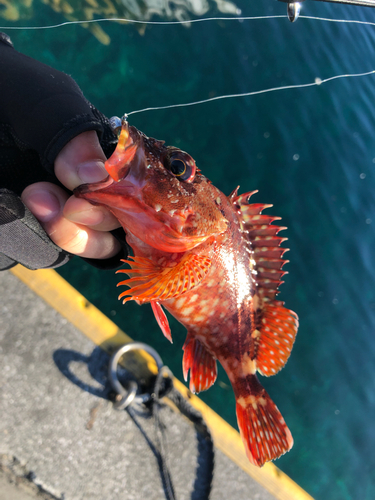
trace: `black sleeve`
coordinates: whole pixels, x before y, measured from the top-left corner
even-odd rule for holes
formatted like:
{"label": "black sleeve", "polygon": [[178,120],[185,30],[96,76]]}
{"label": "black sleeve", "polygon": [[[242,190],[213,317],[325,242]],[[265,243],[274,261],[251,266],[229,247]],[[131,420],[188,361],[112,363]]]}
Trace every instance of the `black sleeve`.
{"label": "black sleeve", "polygon": [[[110,127],[108,119],[86,100],[76,82],[69,76],[20,53],[14,49],[7,35],[0,33],[0,240],[0,270],[11,267],[18,262],[32,269],[44,267],[57,267],[69,260],[69,255],[54,244],[48,237],[38,222],[22,203],[19,197],[25,187],[35,182],[46,181],[61,185],[55,176],[53,168],[56,157],[63,147],[72,139],[84,131],[95,130],[98,134],[101,145],[107,157],[112,153],[116,145],[117,140]],[[84,259],[97,267],[104,268],[117,267],[126,256],[125,243],[122,250],[116,258],[106,260]]]}

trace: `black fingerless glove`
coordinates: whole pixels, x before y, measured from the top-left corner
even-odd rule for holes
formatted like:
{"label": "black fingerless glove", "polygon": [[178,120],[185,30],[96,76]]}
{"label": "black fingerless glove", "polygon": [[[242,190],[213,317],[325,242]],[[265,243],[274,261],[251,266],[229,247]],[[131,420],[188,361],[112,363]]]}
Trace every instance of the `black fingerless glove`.
{"label": "black fingerless glove", "polygon": [[[118,140],[110,128],[108,119],[86,100],[76,82],[69,76],[20,53],[14,49],[7,35],[0,32],[0,189],[0,270],[10,268],[18,262],[32,269],[51,267],[57,267],[68,261],[70,256],[51,241],[38,222],[23,204],[19,197],[25,187],[35,182],[46,181],[61,185],[54,174],[54,162],[58,154],[67,143],[82,132],[94,130],[98,133],[100,143],[107,157],[112,153]],[[112,268],[120,265],[120,258],[126,258],[127,253],[124,241],[124,232],[120,237],[117,230],[115,235],[122,240],[123,249],[115,258],[104,260],[84,259],[99,268]]]}

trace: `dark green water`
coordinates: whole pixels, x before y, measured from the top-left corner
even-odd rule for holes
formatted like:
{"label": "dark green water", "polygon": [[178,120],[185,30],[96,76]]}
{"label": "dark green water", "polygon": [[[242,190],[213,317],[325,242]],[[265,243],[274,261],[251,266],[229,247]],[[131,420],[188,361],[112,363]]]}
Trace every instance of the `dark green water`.
{"label": "dark green water", "polygon": [[[375,258],[375,76],[337,80],[317,87],[276,92],[253,97],[220,101],[194,107],[152,112],[132,116],[130,122],[146,133],[187,150],[207,176],[227,194],[240,183],[243,191],[260,189],[253,201],[275,204],[271,212],[282,217],[287,230],[290,263],[280,298],[299,314],[301,326],[292,355],[285,369],[275,377],[261,380],[283,413],[295,439],[294,449],[275,463],[318,500],[373,500],[375,496]],[[218,22],[192,25],[189,29],[179,26],[151,26],[142,37],[133,25],[104,24],[104,28],[113,41],[109,46],[102,45],[87,31],[76,25],[47,31],[9,31],[17,49],[71,74],[79,83],[88,99],[109,116],[151,106],[194,101],[215,95],[238,93],[278,86],[312,82],[316,78],[375,69],[375,27],[331,23],[301,19],[293,25],[283,19],[228,23]],[[61,274],[132,337],[149,343],[157,349],[178,378],[182,378],[181,364],[184,329],[171,319],[174,346],[163,338],[148,306],[120,305],[117,301],[116,278],[113,272],[98,272],[77,259],[60,270]],[[227,378],[221,371],[218,382],[201,398],[236,427],[234,400]],[[374,9],[339,6],[307,1],[303,13],[307,15],[375,21]],[[252,2],[237,0],[245,16],[285,14],[285,5],[271,0]],[[26,23],[33,25],[62,22],[64,18],[47,7],[35,2],[34,16]],[[208,15],[219,14],[213,7]]]}

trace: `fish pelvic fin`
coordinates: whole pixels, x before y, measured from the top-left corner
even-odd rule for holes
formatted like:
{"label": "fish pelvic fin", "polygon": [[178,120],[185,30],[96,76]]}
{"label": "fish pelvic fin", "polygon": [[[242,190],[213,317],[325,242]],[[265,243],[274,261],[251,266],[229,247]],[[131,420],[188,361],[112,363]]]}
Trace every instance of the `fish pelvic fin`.
{"label": "fish pelvic fin", "polygon": [[248,459],[255,466],[262,467],[265,462],[273,460],[280,457],[292,448],[293,444],[293,438],[280,412],[265,390],[261,385],[255,375],[251,375],[251,385],[254,390],[249,396],[236,396],[236,411],[238,424]]}
{"label": "fish pelvic fin", "polygon": [[152,308],[155,318],[163,333],[166,338],[172,343],[173,343],[171,332],[168,320],[162,307],[160,303],[156,301],[151,301],[151,304]]}
{"label": "fish pelvic fin", "polygon": [[119,299],[123,299],[123,303],[132,300],[136,300],[142,303],[153,301],[164,301],[178,296],[190,290],[199,284],[206,277],[211,265],[211,260],[205,256],[195,255],[189,254],[173,267],[167,267],[155,265],[153,261],[145,257],[139,257],[135,256],[122,261],[130,265],[131,269],[121,269],[116,272],[128,274],[129,279],[119,282],[117,286],[125,285],[130,288],[119,295]]}
{"label": "fish pelvic fin", "polygon": [[258,371],[263,375],[268,376],[274,375],[284,367],[290,355],[296,336],[299,324],[297,314],[279,304],[272,303],[265,303],[262,308],[257,310],[255,314],[255,322],[257,328],[252,335],[255,341],[254,343],[256,354],[256,363]]}
{"label": "fish pelvic fin", "polygon": [[200,341],[192,336],[188,335],[183,348],[184,352],[183,357],[183,373],[185,381],[187,381],[189,369],[190,371],[190,380],[189,387],[192,393],[198,393],[204,390],[206,390],[213,385],[217,377],[217,366],[216,361]]}

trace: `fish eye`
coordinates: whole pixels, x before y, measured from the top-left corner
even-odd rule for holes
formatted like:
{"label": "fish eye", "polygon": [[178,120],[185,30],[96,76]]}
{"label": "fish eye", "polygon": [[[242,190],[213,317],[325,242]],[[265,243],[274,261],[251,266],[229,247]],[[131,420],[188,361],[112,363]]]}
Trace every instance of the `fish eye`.
{"label": "fish eye", "polygon": [[195,176],[196,168],[194,160],[188,155],[184,152],[184,156],[180,153],[171,156],[170,161],[169,170],[180,180],[186,182],[192,182]]}
{"label": "fish eye", "polygon": [[183,177],[186,172],[187,168],[186,164],[183,160],[179,159],[173,159],[175,160],[171,161],[171,168],[170,166],[171,171],[175,176],[179,177]]}

